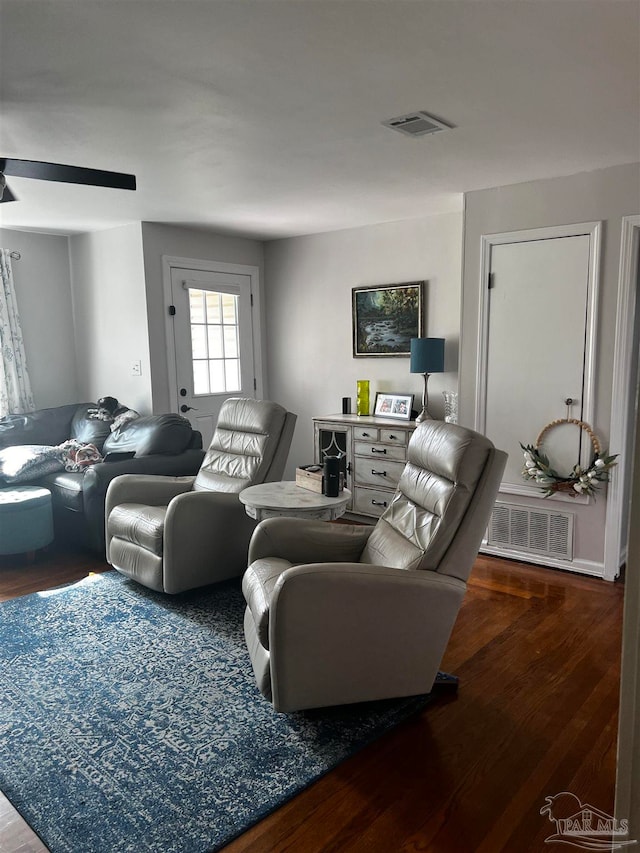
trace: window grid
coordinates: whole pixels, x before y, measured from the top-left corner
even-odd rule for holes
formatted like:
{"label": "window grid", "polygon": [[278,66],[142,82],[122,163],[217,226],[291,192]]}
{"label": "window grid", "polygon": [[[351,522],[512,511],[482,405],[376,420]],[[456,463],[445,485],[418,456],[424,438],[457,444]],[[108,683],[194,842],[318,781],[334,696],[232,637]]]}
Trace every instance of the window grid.
{"label": "window grid", "polygon": [[238,295],[189,288],[190,321],[191,331],[194,396],[227,392],[241,391],[239,351]]}

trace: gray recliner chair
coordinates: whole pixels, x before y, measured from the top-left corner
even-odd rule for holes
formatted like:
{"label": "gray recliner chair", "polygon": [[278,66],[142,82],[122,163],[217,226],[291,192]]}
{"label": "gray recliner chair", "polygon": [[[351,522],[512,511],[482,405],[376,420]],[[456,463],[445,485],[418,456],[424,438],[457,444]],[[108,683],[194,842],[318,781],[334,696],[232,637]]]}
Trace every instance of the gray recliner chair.
{"label": "gray recliner chair", "polygon": [[508,456],[482,435],[461,426],[429,420],[417,426],[408,446],[407,463],[392,501],[375,526],[337,525],[292,518],[274,518],[259,523],[249,545],[249,566],[242,580],[246,600],[245,635],[259,689],[279,712],[426,693],[431,690],[466,590],[467,580],[488,522]]}
{"label": "gray recliner chair", "polygon": [[296,416],[274,402],[230,397],[222,406],[214,435],[196,477],[177,477],[126,475],[113,479],[107,492],[105,511],[107,560],[118,571],[154,590],[173,594],[240,575],[246,570],[248,545],[256,522],[248,517],[238,497],[239,491],[251,485],[281,479],[290,447]]}

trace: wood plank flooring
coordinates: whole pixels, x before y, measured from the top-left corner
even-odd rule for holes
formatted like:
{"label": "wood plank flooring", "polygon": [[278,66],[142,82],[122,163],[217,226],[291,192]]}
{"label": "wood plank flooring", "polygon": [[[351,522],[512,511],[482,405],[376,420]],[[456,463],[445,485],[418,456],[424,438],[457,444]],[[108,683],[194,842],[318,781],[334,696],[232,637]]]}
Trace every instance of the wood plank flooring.
{"label": "wood plank flooring", "polygon": [[[460,677],[459,695],[440,699],[350,759],[227,846],[224,853],[522,853],[554,849],[544,843],[555,827],[540,811],[546,797],[569,790],[583,802],[611,813],[614,795],[623,586],[576,575],[490,557],[479,557],[442,667]],[[107,566],[84,553],[52,553],[30,565],[0,557],[0,600],[73,581]],[[47,850],[5,800],[0,798],[0,853],[43,853]]]}

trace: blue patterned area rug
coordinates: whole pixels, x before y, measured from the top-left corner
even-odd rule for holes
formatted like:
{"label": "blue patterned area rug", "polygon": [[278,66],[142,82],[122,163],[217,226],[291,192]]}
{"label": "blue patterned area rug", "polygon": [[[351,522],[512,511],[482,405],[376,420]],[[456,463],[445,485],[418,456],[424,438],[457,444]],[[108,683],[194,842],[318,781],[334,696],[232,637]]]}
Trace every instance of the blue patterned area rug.
{"label": "blue patterned area rug", "polygon": [[236,581],[176,597],[157,595],[111,572],[60,589],[8,601],[0,605],[0,788],[53,853],[118,853],[148,851],[156,853],[202,853],[218,849],[358,749],[426,704],[424,697],[286,715],[276,713],[257,691],[242,632],[243,599]]}

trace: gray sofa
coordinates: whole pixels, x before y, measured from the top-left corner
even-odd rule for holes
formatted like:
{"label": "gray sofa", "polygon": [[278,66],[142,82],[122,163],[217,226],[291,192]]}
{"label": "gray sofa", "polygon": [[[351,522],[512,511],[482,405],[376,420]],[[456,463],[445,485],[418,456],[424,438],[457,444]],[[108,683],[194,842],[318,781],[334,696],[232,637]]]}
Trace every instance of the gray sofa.
{"label": "gray sofa", "polygon": [[[104,514],[106,492],[109,484],[115,477],[126,473],[180,476],[193,475],[198,471],[204,457],[201,434],[193,429],[184,417],[171,413],[138,417],[112,432],[110,422],[90,417],[90,410],[98,408],[95,403],[83,403],[44,409],[26,414],[10,415],[0,419],[0,489],[16,484],[44,486],[51,491],[54,515],[56,538],[63,538],[103,553],[105,545]],[[8,463],[18,445],[21,457],[28,456],[27,446],[34,448],[59,445],[73,438],[84,444],[94,444],[104,460],[77,472],[63,470],[47,471],[47,465],[26,467],[16,480],[15,471]]]}

